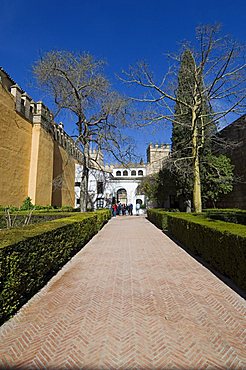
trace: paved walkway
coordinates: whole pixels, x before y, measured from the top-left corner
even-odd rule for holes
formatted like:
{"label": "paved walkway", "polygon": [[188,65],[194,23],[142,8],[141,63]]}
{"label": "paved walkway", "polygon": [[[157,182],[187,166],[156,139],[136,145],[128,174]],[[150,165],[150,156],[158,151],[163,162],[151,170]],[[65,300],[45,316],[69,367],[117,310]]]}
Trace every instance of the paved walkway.
{"label": "paved walkway", "polygon": [[143,217],[122,217],[113,219],[49,282],[16,316],[0,328],[0,367],[31,369],[46,368],[65,369],[233,369],[246,369],[246,359],[245,355],[246,333],[245,304],[244,300],[179,247],[159,230]]}

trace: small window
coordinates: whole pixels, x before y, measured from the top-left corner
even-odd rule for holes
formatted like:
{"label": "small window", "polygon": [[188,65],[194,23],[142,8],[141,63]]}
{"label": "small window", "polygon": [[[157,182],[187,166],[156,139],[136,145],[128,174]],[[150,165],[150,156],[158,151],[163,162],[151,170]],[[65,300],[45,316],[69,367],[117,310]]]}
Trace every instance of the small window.
{"label": "small window", "polygon": [[33,115],[33,106],[30,106],[29,119],[31,119],[32,121]]}
{"label": "small window", "polygon": [[123,171],[123,176],[128,176],[128,171],[126,170]]}
{"label": "small window", "polygon": [[121,176],[121,171],[117,171],[116,174],[116,176]]}
{"label": "small window", "polygon": [[80,199],[78,197],[76,200],[76,204],[79,205],[80,205]]}
{"label": "small window", "polygon": [[102,198],[98,198],[97,201],[97,208],[103,208],[104,206],[104,199]]}
{"label": "small window", "polygon": [[25,103],[24,99],[21,99],[21,113],[24,114],[25,114]]}
{"label": "small window", "polygon": [[80,186],[80,182],[75,182],[75,186]]}
{"label": "small window", "polygon": [[97,183],[97,194],[102,194],[103,192],[103,182],[99,181]]}
{"label": "small window", "polygon": [[136,176],[136,171],[134,170],[131,171],[131,176]]}
{"label": "small window", "polygon": [[139,176],[143,176],[143,171],[141,170],[139,170],[138,173]]}

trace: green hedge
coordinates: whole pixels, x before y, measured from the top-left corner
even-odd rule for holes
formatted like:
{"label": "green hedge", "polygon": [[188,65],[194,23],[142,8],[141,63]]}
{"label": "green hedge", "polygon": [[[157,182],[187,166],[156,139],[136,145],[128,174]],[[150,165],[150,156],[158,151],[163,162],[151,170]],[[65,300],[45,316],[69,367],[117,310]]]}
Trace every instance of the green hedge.
{"label": "green hedge", "polygon": [[242,225],[208,219],[202,214],[197,215],[182,213],[170,213],[159,210],[148,210],[148,219],[158,227],[165,225],[161,229],[167,231],[178,241],[194,253],[200,256],[219,272],[231,278],[237,285],[240,289],[246,289],[246,227]]}
{"label": "green hedge", "polygon": [[206,216],[210,218],[211,219],[219,220],[227,222],[239,224],[246,225],[246,211],[242,210],[232,209],[220,209],[222,210],[216,209],[212,209],[210,210],[206,210],[205,212]]}
{"label": "green hedge", "polygon": [[[75,214],[72,212],[53,212],[49,211],[48,213],[43,211],[34,211],[31,216],[29,224],[34,224],[49,221],[56,219],[73,216]],[[14,227],[22,227],[26,218],[29,214],[29,212],[27,211],[15,211],[10,213],[11,219],[14,220]],[[6,216],[5,212],[0,211],[0,229],[4,229],[7,227]]]}
{"label": "green hedge", "polygon": [[167,215],[170,213],[166,211],[163,211],[163,209],[147,209],[147,216],[149,220],[159,228],[164,231],[167,231]]}
{"label": "green hedge", "polygon": [[0,233],[0,274],[1,278],[0,283],[0,321],[1,323],[7,319],[43,286],[66,262],[88,242],[107,221],[111,216],[109,210],[90,213],[80,213],[67,218],[59,219],[43,223],[43,224],[30,225],[22,228],[3,230]]}

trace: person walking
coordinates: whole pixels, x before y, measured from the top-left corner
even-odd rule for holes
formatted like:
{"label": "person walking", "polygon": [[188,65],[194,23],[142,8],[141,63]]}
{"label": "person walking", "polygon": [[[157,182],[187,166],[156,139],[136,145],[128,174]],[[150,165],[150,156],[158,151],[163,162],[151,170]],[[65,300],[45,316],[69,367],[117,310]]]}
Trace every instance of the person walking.
{"label": "person walking", "polygon": [[129,215],[133,215],[133,211],[132,213],[133,209],[133,205],[131,203],[128,208],[129,210]]}
{"label": "person walking", "polygon": [[122,206],[120,202],[118,204],[117,213],[118,215],[122,215]]}
{"label": "person walking", "polygon": [[116,217],[117,209],[117,205],[115,202],[112,206],[113,213],[113,217]]}

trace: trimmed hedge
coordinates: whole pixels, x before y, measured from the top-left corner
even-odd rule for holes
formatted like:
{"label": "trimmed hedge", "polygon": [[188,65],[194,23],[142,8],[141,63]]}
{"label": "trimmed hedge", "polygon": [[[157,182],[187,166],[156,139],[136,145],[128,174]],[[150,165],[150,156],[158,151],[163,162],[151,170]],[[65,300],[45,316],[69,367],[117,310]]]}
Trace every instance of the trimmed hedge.
{"label": "trimmed hedge", "polygon": [[147,209],[147,216],[150,221],[159,228],[164,231],[167,231],[167,215],[170,213],[167,211],[163,211],[163,209]]}
{"label": "trimmed hedge", "polygon": [[[29,225],[43,222],[50,221],[56,219],[73,216],[75,214],[71,212],[53,212],[49,211],[48,213],[43,211],[34,211],[31,216],[30,220]],[[28,216],[29,212],[30,211],[15,211],[11,213],[10,212],[11,220],[15,219],[15,222],[14,227],[22,227],[27,216]],[[6,229],[7,225],[6,220],[6,215],[4,212],[0,211],[0,229]]]}
{"label": "trimmed hedge", "polygon": [[22,228],[3,230],[0,233],[0,274],[1,278],[0,283],[0,321],[1,323],[7,319],[12,315],[50,279],[65,263],[89,241],[107,221],[111,216],[109,209],[90,213],[80,213],[67,218],[58,219],[41,224],[29,225]]}
{"label": "trimmed hedge", "polygon": [[210,218],[211,219],[219,220],[227,222],[239,224],[246,225],[246,212],[245,210],[231,209],[224,209],[218,210],[220,209],[214,209],[216,210],[210,209],[212,210],[206,210],[205,212],[206,216]]}
{"label": "trimmed hedge", "polygon": [[[156,226],[169,233],[179,242],[196,254],[200,256],[219,272],[231,278],[237,285],[240,289],[246,289],[246,227],[242,225],[208,219],[202,214],[170,213],[152,209],[148,211],[148,217]],[[159,226],[164,224],[164,228]]]}

